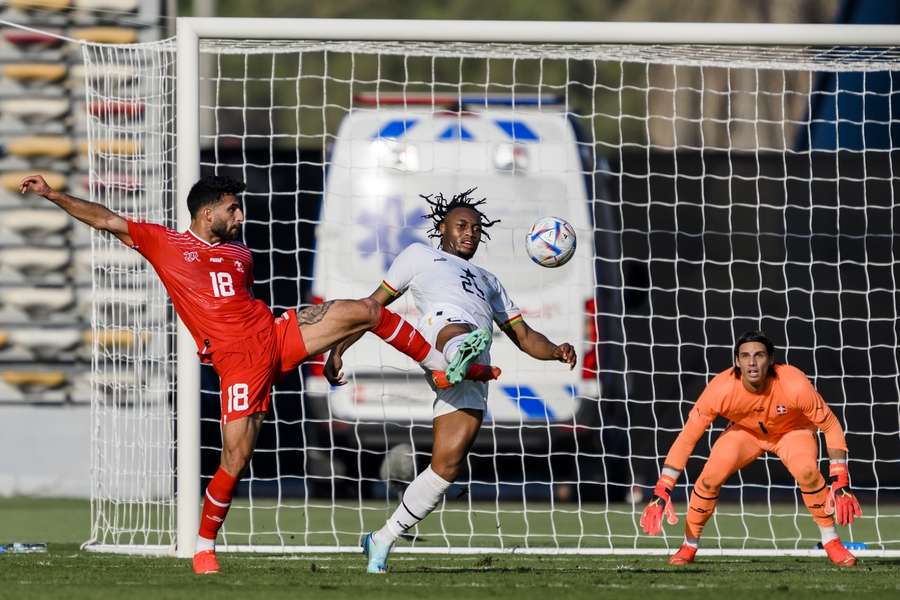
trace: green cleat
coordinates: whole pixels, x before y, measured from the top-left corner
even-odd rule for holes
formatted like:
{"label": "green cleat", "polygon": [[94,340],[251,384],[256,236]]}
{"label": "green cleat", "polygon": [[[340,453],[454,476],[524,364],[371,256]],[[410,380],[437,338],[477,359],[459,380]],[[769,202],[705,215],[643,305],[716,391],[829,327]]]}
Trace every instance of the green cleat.
{"label": "green cleat", "polygon": [[478,357],[488,345],[491,339],[491,333],[485,329],[476,329],[468,334],[464,341],[460,344],[459,348],[446,370],[447,379],[449,383],[455,385],[464,379],[469,367]]}

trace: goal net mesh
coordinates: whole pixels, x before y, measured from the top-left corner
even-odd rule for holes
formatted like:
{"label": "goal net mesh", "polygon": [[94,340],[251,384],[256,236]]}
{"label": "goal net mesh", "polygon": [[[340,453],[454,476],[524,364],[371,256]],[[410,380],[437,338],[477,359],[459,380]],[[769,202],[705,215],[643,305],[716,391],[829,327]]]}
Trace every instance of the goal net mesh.
{"label": "goal net mesh", "polygon": [[[488,209],[510,216],[491,230],[490,259],[512,265],[527,263],[515,196],[540,185],[542,137],[528,137],[535,113],[554,113],[578,130],[567,150],[580,159],[566,164],[588,208],[574,224],[580,236],[575,260],[561,269],[586,269],[590,281],[582,285],[554,272],[504,285],[542,299],[525,316],[535,327],[575,332],[580,356],[575,378],[552,398],[537,385],[561,366],[521,357],[502,365],[504,377],[491,391],[489,415],[461,476],[434,514],[421,523],[404,546],[422,550],[667,551],[681,543],[681,524],[652,539],[640,533],[638,519],[667,452],[706,381],[731,364],[733,340],[746,329],[764,329],[777,345],[777,358],[806,372],[846,429],[852,479],[865,515],[841,536],[877,551],[900,550],[897,282],[895,130],[897,50],[890,48],[806,48],[202,40],[200,58],[202,171],[246,179],[244,240],[254,253],[254,292],[277,313],[312,304],[324,277],[338,278],[365,296],[378,285],[383,273],[353,271],[360,253],[389,261],[409,242],[426,238],[420,214],[386,204],[376,222],[355,221],[354,198],[368,197],[381,171],[390,171],[408,194],[462,191],[468,180],[502,178],[511,193],[488,198]],[[404,481],[429,464],[431,398],[415,365],[372,343],[352,356],[350,393],[324,385],[315,361],[276,385],[269,414],[219,540],[222,550],[355,549],[361,534],[380,527],[395,505]],[[116,239],[94,236],[94,333],[126,332],[131,344],[94,349],[93,543],[115,545],[172,545],[174,532],[173,321],[162,289],[144,262],[104,260],[120,247]],[[174,191],[174,45],[167,43],[129,47],[85,47],[88,106],[136,103],[144,110],[88,112],[92,198],[131,217],[174,225]],[[767,454],[727,480],[702,546],[727,552],[812,550],[819,538],[795,483],[777,457]],[[464,127],[499,105],[513,123],[509,144],[486,143],[481,163],[457,166],[459,190],[428,187],[429,177],[445,177],[448,167],[427,160],[435,145],[404,144],[410,115],[456,117],[451,141],[466,153]],[[366,140],[387,144],[388,163],[350,182],[355,153],[341,153],[342,125],[361,112],[381,120]],[[197,399],[202,408],[202,490],[215,470],[221,449],[218,378],[205,366]],[[692,483],[725,423],[719,420],[699,442],[672,498],[683,520]],[[142,144],[135,156],[110,155],[106,141],[122,137]],[[560,298],[579,296],[579,309],[549,314]],[[326,264],[347,266],[341,273],[323,271]],[[346,213],[329,209],[332,202],[346,202]],[[400,299],[398,310],[412,314],[412,304]],[[544,214],[530,206],[524,220]],[[820,437],[823,473],[828,460]]]}

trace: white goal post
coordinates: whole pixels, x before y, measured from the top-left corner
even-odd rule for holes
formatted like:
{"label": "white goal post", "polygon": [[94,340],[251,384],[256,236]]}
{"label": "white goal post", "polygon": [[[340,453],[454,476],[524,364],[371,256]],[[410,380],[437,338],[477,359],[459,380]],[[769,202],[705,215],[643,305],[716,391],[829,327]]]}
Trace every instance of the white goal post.
{"label": "white goal post", "polygon": [[[426,111],[448,111],[437,96],[457,96],[459,118],[468,114],[462,97],[480,93],[486,107],[500,91],[513,98],[509,110],[518,115],[517,96],[562,97],[562,113],[588,133],[579,143],[592,220],[579,226],[579,254],[594,274],[588,321],[601,330],[598,346],[588,346],[599,397],[584,396],[597,418],[563,423],[519,420],[523,430],[537,429],[548,438],[565,429],[566,440],[534,453],[523,440],[513,454],[522,466],[510,481],[470,479],[461,509],[448,505],[428,519],[436,546],[415,542],[409,550],[418,552],[667,553],[681,541],[680,524],[660,540],[645,540],[636,524],[648,486],[705,380],[728,365],[735,328],[763,327],[779,342],[779,358],[803,367],[847,427],[852,475],[858,471],[864,512],[860,555],[900,556],[900,479],[894,474],[900,455],[885,453],[892,435],[896,451],[900,366],[884,350],[900,340],[873,332],[897,319],[897,305],[878,307],[900,259],[890,242],[857,248],[853,240],[886,239],[894,233],[893,146],[869,148],[864,114],[862,147],[847,154],[831,149],[834,164],[792,141],[799,130],[812,137],[813,97],[839,95],[815,90],[819,74],[900,72],[900,26],[178,18],[176,39],[139,46],[85,46],[88,106],[133,98],[147,106],[141,127],[89,114],[92,197],[130,214],[188,227],[187,192],[200,175],[202,142],[212,142],[214,157],[202,165],[209,170],[267,171],[271,187],[253,202],[268,202],[261,218],[248,208],[247,219],[274,237],[276,191],[271,174],[291,140],[299,148],[289,167],[297,172],[296,198],[303,194],[301,144],[317,146],[323,188],[341,115],[382,108],[381,98],[395,92],[403,109],[424,95]],[[92,550],[191,555],[199,524],[201,484],[201,445],[201,374],[192,337],[179,325],[148,326],[123,313],[94,308],[94,329],[152,330],[175,344],[174,352],[154,347],[124,356],[96,348],[94,370],[113,376],[168,355],[162,374],[177,402],[155,413],[153,435],[131,432],[164,454],[175,439],[174,489],[111,484],[144,476],[131,459],[110,475],[105,459],[135,450],[109,447],[137,402],[109,403],[110,385],[95,385]],[[274,419],[274,437],[301,457],[273,448],[275,475],[250,475],[274,502],[248,487],[248,507],[232,509],[220,547],[227,552],[357,551],[353,537],[380,524],[394,500],[361,465],[373,451],[359,444],[358,424],[335,418],[326,400],[326,416]],[[710,554],[817,554],[810,519],[776,459],[767,458],[751,474],[730,480],[725,500],[707,530]],[[147,163],[167,164],[174,181],[150,167],[134,171],[148,197],[156,187],[158,202],[145,211],[118,202],[135,190],[97,186],[107,137],[143,138]],[[94,259],[94,290],[134,288],[134,282]],[[689,487],[713,435],[698,446],[679,487],[677,507],[683,519]],[[302,226],[321,222],[299,212],[286,219],[296,232],[294,254],[315,253],[315,245],[299,238]],[[138,85],[124,85],[98,73],[129,65],[145,72]],[[307,451],[328,457],[331,470],[316,481]],[[244,105],[229,105],[240,93],[202,96],[202,86],[242,89]],[[219,142],[234,142],[242,153],[237,163],[218,158]],[[273,309],[281,276],[272,262],[265,280]],[[298,305],[311,282],[299,259],[295,275]],[[244,129],[236,132],[219,123],[229,112],[242,115]],[[247,98],[268,85],[269,112]],[[459,76],[442,82],[443,60],[457,61]],[[356,458],[357,475],[334,466],[345,454]],[[300,94],[312,80],[321,81],[321,94],[312,100]],[[289,459],[302,462],[302,473],[281,477]],[[374,105],[357,106],[356,93],[374,92]],[[148,285],[150,305],[164,305],[159,288]],[[256,143],[269,156],[261,166],[250,154]],[[505,425],[486,424],[496,447]],[[96,236],[95,257],[115,243]],[[322,121],[310,128],[300,121],[318,110]],[[351,442],[336,441],[345,426],[357,433]],[[249,125],[267,120],[268,141]],[[508,260],[527,260],[521,245],[513,247]],[[515,533],[485,533],[485,521]],[[408,435],[420,464],[427,452]],[[286,102],[279,94],[294,83],[297,93]],[[476,460],[497,461],[490,451],[476,451]],[[894,404],[884,405],[879,395],[894,391]],[[245,528],[229,537],[231,519]],[[215,131],[202,131],[204,119],[213,119]],[[174,413],[178,423],[158,429]],[[892,113],[886,127],[900,127]],[[307,381],[300,397],[313,393]],[[846,197],[862,192],[862,203]]]}

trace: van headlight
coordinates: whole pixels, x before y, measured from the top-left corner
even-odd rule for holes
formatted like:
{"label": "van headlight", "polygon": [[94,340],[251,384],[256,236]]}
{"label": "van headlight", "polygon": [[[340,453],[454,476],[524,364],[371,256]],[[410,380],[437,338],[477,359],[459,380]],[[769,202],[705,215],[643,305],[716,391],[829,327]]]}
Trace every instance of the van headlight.
{"label": "van headlight", "polygon": [[494,165],[497,171],[513,173],[526,173],[529,165],[529,155],[528,150],[525,145],[514,143],[501,143],[496,146],[494,154]]}
{"label": "van headlight", "polygon": [[388,139],[379,139],[372,142],[378,166],[406,172],[419,171],[419,157],[417,147],[396,140]]}

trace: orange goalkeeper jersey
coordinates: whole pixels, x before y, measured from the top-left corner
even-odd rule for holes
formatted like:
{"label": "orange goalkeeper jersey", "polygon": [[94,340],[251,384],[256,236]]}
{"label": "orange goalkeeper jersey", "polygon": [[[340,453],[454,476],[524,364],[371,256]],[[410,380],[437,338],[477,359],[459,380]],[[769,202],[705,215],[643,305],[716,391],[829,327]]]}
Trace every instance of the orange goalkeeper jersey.
{"label": "orange goalkeeper jersey", "polygon": [[682,431],[673,444],[665,460],[666,465],[682,470],[698,440],[716,417],[721,416],[760,437],[773,440],[790,431],[798,429],[821,430],[825,433],[827,448],[847,450],[843,429],[834,414],[802,371],[790,365],[776,364],[771,367],[767,384],[763,391],[756,393],[747,390],[733,368],[721,372],[710,381],[692,409]]}

